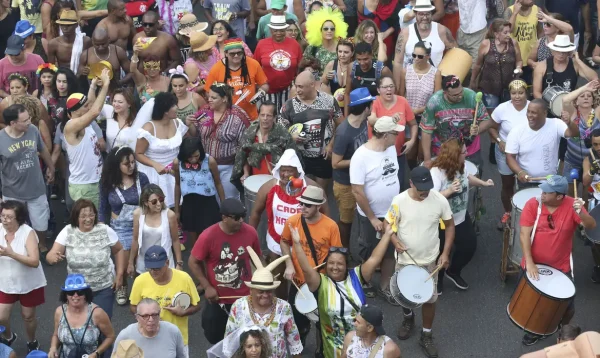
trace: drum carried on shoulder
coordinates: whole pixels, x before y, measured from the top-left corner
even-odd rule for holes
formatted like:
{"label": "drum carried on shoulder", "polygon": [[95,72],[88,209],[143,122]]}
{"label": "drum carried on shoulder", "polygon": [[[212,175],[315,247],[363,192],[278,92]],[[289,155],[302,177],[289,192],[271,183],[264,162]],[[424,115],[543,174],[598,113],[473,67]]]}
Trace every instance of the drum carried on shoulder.
{"label": "drum carried on shoulder", "polygon": [[395,301],[403,307],[410,309],[414,309],[419,307],[426,303],[433,297],[435,290],[435,283],[433,278],[428,279],[430,272],[426,269],[422,267],[414,265],[407,265],[396,271],[391,277],[389,286],[391,295]]}

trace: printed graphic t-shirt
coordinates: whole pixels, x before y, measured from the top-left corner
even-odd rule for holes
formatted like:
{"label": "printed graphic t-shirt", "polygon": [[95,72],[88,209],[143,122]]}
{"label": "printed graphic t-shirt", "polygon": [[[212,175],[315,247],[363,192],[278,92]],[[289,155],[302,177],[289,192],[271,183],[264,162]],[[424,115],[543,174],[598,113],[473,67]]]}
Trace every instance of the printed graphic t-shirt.
{"label": "printed graphic t-shirt", "polygon": [[298,65],[302,59],[302,49],[296,40],[286,37],[281,43],[277,43],[271,38],[267,38],[259,41],[254,53],[254,58],[260,62],[269,82],[269,93],[278,93],[288,88],[291,84],[296,75]]}
{"label": "printed graphic t-shirt", "polygon": [[[43,29],[40,8],[42,0],[12,0],[11,7],[14,8],[19,8],[21,20],[27,20],[36,28],[35,33],[40,35],[43,31]],[[4,35],[7,37],[10,35]],[[4,53],[1,54],[4,55]]]}
{"label": "printed graphic t-shirt", "polygon": [[0,131],[0,164],[1,172],[2,192],[4,196],[25,200],[29,200],[37,198],[45,194],[46,191],[42,171],[37,153],[43,151],[44,145],[41,136],[37,128],[33,125],[29,125],[27,130],[20,138],[13,138],[7,134],[5,130]]}
{"label": "printed graphic t-shirt", "polygon": [[[210,283],[216,290],[219,296],[245,296],[251,292],[243,281],[251,281],[252,272],[251,265],[251,259],[245,247],[250,246],[259,257],[261,252],[256,230],[245,222],[239,231],[231,235],[224,233],[218,222],[202,232],[192,250],[191,255],[200,261],[204,261],[206,265],[206,274]],[[232,304],[237,299],[221,299],[219,303]]]}
{"label": "printed graphic t-shirt", "polygon": [[240,18],[230,21],[230,17],[234,12],[249,11],[251,10],[250,5],[248,0],[205,0],[202,6],[206,9],[211,9],[212,15],[215,21],[220,20],[224,20],[230,24],[238,38],[244,39],[246,30],[246,23],[245,19]]}
{"label": "printed graphic t-shirt", "polygon": [[7,56],[0,60],[0,79],[2,88],[6,93],[10,93],[10,84],[8,79],[11,74],[18,73],[27,78],[29,82],[28,93],[31,94],[37,89],[38,82],[36,74],[37,67],[45,62],[43,60],[39,55],[27,53],[25,63],[19,66],[16,66],[12,64]]}
{"label": "printed graphic t-shirt", "polygon": [[[530,14],[526,17],[522,16],[519,14],[516,16],[515,25],[512,29],[511,36],[513,38],[518,42],[524,66],[527,64],[527,60],[533,47],[537,42],[538,38],[537,33],[537,28],[538,20],[537,16],[539,9],[537,5],[533,5]],[[508,8],[514,13],[514,4]]]}

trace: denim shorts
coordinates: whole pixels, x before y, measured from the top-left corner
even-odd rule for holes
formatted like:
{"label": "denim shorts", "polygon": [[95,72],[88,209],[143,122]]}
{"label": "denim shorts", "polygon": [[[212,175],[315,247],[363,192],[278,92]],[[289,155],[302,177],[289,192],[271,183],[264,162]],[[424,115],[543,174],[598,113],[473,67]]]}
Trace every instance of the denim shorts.
{"label": "denim shorts", "polygon": [[505,154],[501,152],[498,145],[496,145],[495,148],[495,156],[498,170],[501,175],[509,176],[510,175],[514,175],[507,163]]}

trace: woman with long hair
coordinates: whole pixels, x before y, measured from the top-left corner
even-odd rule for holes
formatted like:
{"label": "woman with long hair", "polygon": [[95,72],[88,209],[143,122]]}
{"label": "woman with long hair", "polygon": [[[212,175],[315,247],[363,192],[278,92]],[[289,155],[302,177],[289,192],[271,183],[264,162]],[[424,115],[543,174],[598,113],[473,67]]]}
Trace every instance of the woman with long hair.
{"label": "woman with long hair", "polygon": [[495,108],[491,115],[493,120],[492,125],[489,129],[490,142],[498,144],[495,147],[495,157],[498,170],[500,174],[502,183],[501,194],[501,201],[504,209],[504,213],[497,226],[499,230],[503,230],[504,226],[508,223],[511,215],[512,206],[511,199],[514,194],[515,176],[513,172],[509,167],[506,161],[505,148],[508,135],[511,130],[519,125],[527,123],[527,118],[526,113],[529,102],[527,99],[527,84],[522,80],[518,79],[512,81],[508,87],[510,95],[510,100],[501,104]]}
{"label": "woman with long hair", "polygon": [[69,96],[74,93],[78,93],[80,90],[76,75],[68,68],[64,67],[59,67],[56,72],[55,79],[52,90],[53,96],[57,101],[54,107],[50,108],[49,114],[56,128],[60,127],[62,129],[68,120],[66,105],[66,101]]}
{"label": "woman with long hair", "polygon": [[145,103],[151,98],[155,97],[158,93],[168,91],[169,83],[169,78],[166,76],[161,74],[161,62],[159,58],[152,56],[144,57],[143,66],[144,73],[140,72],[138,66],[139,60],[138,53],[143,48],[141,44],[136,43],[133,48],[134,54],[131,59],[130,72],[132,75],[141,103]]}
{"label": "woman with long hair", "polygon": [[[460,289],[464,290],[468,289],[468,285],[461,275],[461,271],[470,261],[475,253],[477,245],[477,237],[468,211],[469,191],[470,186],[488,187],[495,185],[491,179],[485,181],[465,172],[466,147],[462,141],[454,138],[443,143],[437,157],[432,161],[431,175],[435,189],[448,199],[452,210],[456,233],[454,244],[455,248],[451,262],[447,270],[441,269],[438,275],[438,285],[437,289],[438,295],[442,293],[444,272],[448,277]],[[440,244],[440,255],[443,251],[445,240],[445,230],[440,228],[439,232]]]}
{"label": "woman with long hair", "polygon": [[174,207],[174,196],[175,180],[171,172],[171,164],[178,154],[182,139],[189,129],[182,121],[177,118],[177,98],[171,92],[161,92],[155,98],[150,121],[144,125],[138,132],[138,137],[135,150],[136,158],[139,163],[138,170],[148,176],[150,183],[157,184],[164,191],[166,207]]}
{"label": "woman with long hair", "polygon": [[236,154],[239,149],[240,142],[246,128],[251,124],[248,115],[239,107],[232,104],[232,89],[228,85],[221,83],[215,83],[210,88],[208,95],[208,105],[205,106],[195,115],[204,117],[201,122],[196,122],[196,130],[201,140],[206,153],[216,160],[222,185],[224,189],[225,198],[239,198],[239,192],[231,182],[231,178]]}
{"label": "woman with long hair", "polygon": [[188,91],[189,82],[189,78],[181,66],[178,66],[174,69],[169,70],[170,76],[170,82],[168,91],[174,94],[177,99],[177,118],[179,118],[187,123],[192,123],[195,119],[194,115],[200,107],[206,103],[203,97],[202,97],[197,93]]}
{"label": "woman with long hair", "polygon": [[537,63],[545,60],[552,55],[550,50],[547,45],[555,39],[556,35],[561,34],[567,34],[572,40],[574,37],[573,29],[564,16],[558,13],[549,13],[547,14],[542,11],[538,12],[538,20],[543,26],[543,32],[544,36],[541,37],[533,47],[527,60],[527,65],[534,69]]}
{"label": "woman with long hair", "polygon": [[[304,57],[311,56],[317,58],[321,65],[321,69],[325,68],[327,64],[337,58],[337,44],[339,38],[346,38],[348,29],[348,25],[344,21],[343,14],[339,11],[333,11],[330,7],[326,7],[313,12],[308,16],[305,24],[306,28],[306,38],[309,45],[304,52]],[[323,74],[321,70],[319,77]]]}
{"label": "woman with long hair", "polygon": [[233,356],[233,358],[268,358],[272,357],[272,349],[270,339],[266,331],[257,326],[251,326],[253,327],[241,328],[242,332],[239,336],[239,347]]}
{"label": "woman with long hair", "polygon": [[343,103],[339,106],[343,108],[343,104],[347,78],[349,77],[350,65],[352,64],[354,57],[354,43],[348,40],[342,39],[337,43],[337,58],[326,65],[321,78],[321,91],[332,94],[338,100],[338,104]]}
{"label": "woman with long hair", "polygon": [[259,97],[265,95],[269,90],[268,80],[259,62],[252,58],[246,57],[244,52],[242,39],[237,38],[224,41],[225,58],[217,62],[210,71],[204,88],[207,93],[214,83],[224,83],[233,88],[232,99],[236,103],[247,113],[251,120],[255,120],[258,115],[255,103],[256,100],[255,95]]}
{"label": "woman with long hair", "polygon": [[303,52],[305,49],[308,45],[305,38],[304,37],[302,30],[298,22],[292,19],[287,19],[286,22],[289,26],[286,30],[286,36],[295,40],[299,43],[302,49]]}
{"label": "woman with long hair", "polygon": [[42,103],[45,107],[50,114],[51,112],[50,108],[56,105],[57,100],[54,96],[54,85],[56,74],[58,68],[53,64],[47,63],[38,66],[36,73],[38,80],[38,84],[37,88],[32,95],[38,98]]}
{"label": "woman with long hair", "polygon": [[[396,35],[400,30],[400,22],[398,15],[403,6],[402,1],[390,0],[367,0],[363,1],[358,1],[357,7],[359,28],[363,21],[372,20],[381,33],[376,40],[385,43],[387,58],[391,58],[395,44]],[[356,38],[361,39],[355,35]]]}
{"label": "woman with long hair", "polygon": [[[210,35],[214,35],[218,37],[217,38],[216,44],[212,49],[212,54],[216,61],[219,61],[225,58],[225,41],[229,39],[237,38],[238,36],[233,29],[229,23],[223,20],[216,20],[211,26]],[[243,41],[242,46],[246,57],[252,58],[253,54],[249,47]]]}
{"label": "woman with long hair", "polygon": [[191,48],[189,56],[185,62],[183,67],[186,74],[190,78],[190,83],[187,89],[195,91],[199,90],[204,93],[204,86],[210,70],[215,64],[217,60],[213,53],[214,46],[217,40],[217,35],[212,35],[208,36],[203,32],[192,32],[190,35],[190,44]]}
{"label": "woman with long hair", "polygon": [[[143,173],[138,172],[133,150],[126,146],[112,148],[104,163],[100,180],[100,193],[99,222],[108,224],[116,233],[122,246],[126,262],[129,262],[129,258],[133,235],[133,212],[138,206],[143,188],[149,184],[148,177]],[[119,305],[127,304],[127,278],[123,276],[123,286],[116,293],[116,300]]]}
{"label": "woman with long hair", "polygon": [[[133,213],[133,235],[131,251],[127,271],[128,275],[132,277],[136,274],[141,274],[146,272],[144,261],[144,257],[147,250],[151,247],[157,245],[163,247],[167,253],[170,268],[183,269],[183,264],[178,233],[178,226],[176,214],[165,205],[165,194],[158,185],[153,184],[149,184],[143,190],[140,197],[139,206]],[[175,254],[175,261],[173,257],[173,251]]]}
{"label": "woman with long hair", "polygon": [[383,40],[383,34],[379,30],[377,26],[373,20],[368,19],[363,21],[358,25],[354,38],[354,43],[364,42],[370,44],[372,48],[373,59],[378,61],[385,62],[387,61],[387,47]]}
{"label": "woman with long hair", "polygon": [[135,148],[137,140],[137,129],[134,125],[134,121],[137,113],[133,95],[130,89],[119,88],[114,91],[112,97],[112,109],[106,119],[106,151],[109,152],[114,148],[124,146]]}

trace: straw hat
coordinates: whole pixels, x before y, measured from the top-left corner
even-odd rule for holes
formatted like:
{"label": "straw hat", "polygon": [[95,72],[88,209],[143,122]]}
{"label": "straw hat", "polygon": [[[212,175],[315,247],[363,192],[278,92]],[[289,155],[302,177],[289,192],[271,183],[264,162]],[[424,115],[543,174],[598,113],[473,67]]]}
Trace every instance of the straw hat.
{"label": "straw hat", "polygon": [[144,354],[142,349],[137,346],[134,340],[121,340],[119,343],[115,352],[110,358],[144,358]]}
{"label": "straw hat", "polygon": [[547,44],[547,47],[551,49],[552,50],[559,52],[571,52],[576,50],[576,48],[575,44],[571,43],[570,39],[568,35],[562,35],[558,34],[560,35],[556,35],[555,40]]}
{"label": "straw hat", "polygon": [[73,25],[78,24],[79,20],[78,16],[76,11],[72,10],[64,10],[60,13],[59,18],[59,20],[54,21],[58,24],[63,25]]}
{"label": "straw hat", "polygon": [[432,5],[430,0],[416,0],[415,6],[413,7],[413,11],[418,12],[425,12],[434,11],[436,7]]}
{"label": "straw hat", "polygon": [[300,202],[313,205],[321,205],[325,203],[326,199],[324,195],[323,189],[312,185],[308,185],[297,200]]}
{"label": "straw hat", "polygon": [[186,13],[188,14],[183,15],[179,21],[179,29],[178,34],[186,36],[190,36],[190,33],[197,31],[203,31],[208,28],[208,22],[199,22],[194,14],[190,13]]}
{"label": "straw hat", "polygon": [[250,282],[245,281],[246,287],[262,290],[268,291],[276,289],[281,283],[281,281],[275,281],[273,275],[271,271],[272,270],[287,259],[290,255],[286,255],[278,258],[270,263],[265,267],[262,266],[262,263],[259,258],[251,247],[247,246],[247,250],[251,258],[256,270],[253,274]]}
{"label": "straw hat", "polygon": [[201,32],[192,32],[190,35],[190,43],[192,52],[201,52],[209,50],[214,46],[217,40],[217,35],[207,35],[206,33],[199,31]]}

